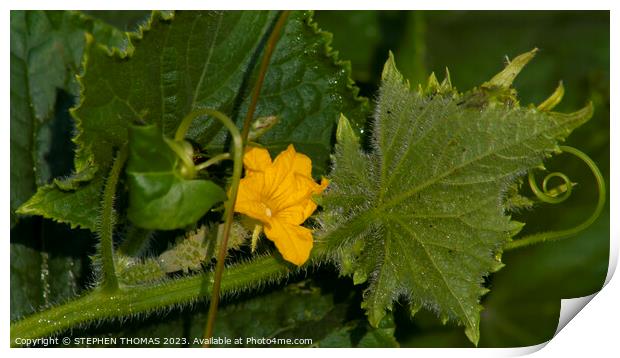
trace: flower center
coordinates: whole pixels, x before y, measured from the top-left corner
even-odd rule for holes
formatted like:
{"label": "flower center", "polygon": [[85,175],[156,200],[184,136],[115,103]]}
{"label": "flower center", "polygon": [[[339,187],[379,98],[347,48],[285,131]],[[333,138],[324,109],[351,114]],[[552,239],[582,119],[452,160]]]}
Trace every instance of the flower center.
{"label": "flower center", "polygon": [[271,218],[272,217],[272,213],[271,209],[266,205],[267,204],[261,203],[263,205],[265,212],[265,214],[266,216]]}

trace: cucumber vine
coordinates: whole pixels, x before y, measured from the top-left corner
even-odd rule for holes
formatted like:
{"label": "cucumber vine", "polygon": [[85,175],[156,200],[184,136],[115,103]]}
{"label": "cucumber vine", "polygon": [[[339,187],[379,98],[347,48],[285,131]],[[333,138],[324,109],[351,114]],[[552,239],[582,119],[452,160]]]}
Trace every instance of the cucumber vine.
{"label": "cucumber vine", "polygon": [[[206,346],[213,335],[220,298],[278,283],[290,276],[324,264],[336,265],[342,276],[350,276],[355,284],[366,284],[361,305],[372,328],[386,322],[395,301],[406,297],[412,315],[424,307],[433,309],[444,323],[450,321],[463,326],[471,343],[479,344],[480,298],[489,291],[483,284],[484,278],[502,268],[501,255],[507,251],[574,236],[594,223],[604,208],[606,193],[604,178],[594,161],[577,148],[557,145],[592,116],[592,104],[570,114],[551,112],[564,96],[563,83],[539,106],[520,107],[512,81],[537,52],[536,48],[515,58],[498,75],[463,94],[453,87],[448,73],[441,83],[433,73],[425,84],[413,88],[398,70],[391,52],[385,66],[366,148],[361,137],[368,108],[349,78],[348,69],[330,49],[328,36],[313,23],[311,14],[283,11],[276,14],[188,14],[176,32],[174,12],[158,12],[137,32],[116,38],[123,43],[122,50],[86,40],[83,72],[79,77],[81,101],[72,112],[78,124],[76,166],[79,170],[74,176],[42,188],[16,212],[23,214],[39,214],[94,230],[99,239],[93,261],[98,278],[93,288],[79,297],[11,322],[11,343],[58,334],[75,327],[108,320],[123,320],[201,301],[210,301],[204,335]],[[273,152],[296,140],[309,154],[315,174],[326,174],[330,182],[324,194],[315,197],[322,209],[312,219],[315,241],[308,262],[299,268],[287,263],[275,252],[255,253],[260,230],[234,215],[247,143],[257,142]],[[584,162],[595,177],[599,197],[593,213],[575,228],[516,237],[523,224],[511,219],[509,199],[528,207],[535,201],[556,205],[565,202],[576,189],[566,174],[550,172],[538,186],[535,174],[545,158],[567,152]],[[311,115],[325,116],[324,124],[287,119],[295,105],[278,100],[260,106],[262,89],[266,97],[285,92],[302,78],[287,61],[302,54],[319,58],[323,67],[311,66],[299,72],[324,71],[332,76],[323,88],[313,82],[302,89],[317,95]],[[64,220],[62,211],[45,211],[45,203],[53,197],[70,198],[67,207],[77,207],[82,197],[103,191],[95,226],[91,218]],[[223,58],[224,66],[217,59],[220,36],[245,39],[246,34],[225,22],[224,16],[237,16],[234,20],[256,28],[240,46],[250,48]],[[150,235],[159,230],[182,230],[189,234],[174,247],[155,257],[146,252]],[[201,49],[201,71],[189,67],[193,39],[184,35],[188,23],[203,23],[206,49]],[[131,74],[107,86],[98,100],[90,98],[105,71],[126,72]],[[128,188],[127,221],[117,217],[117,193]],[[185,245],[204,256],[195,262],[173,261]],[[231,246],[252,245],[244,259],[227,261]],[[156,106],[124,93],[128,85],[136,85]],[[129,78],[145,74],[159,72],[158,87]],[[296,44],[298,53],[277,54],[279,40],[285,37],[288,45]],[[526,172],[534,199],[522,197],[520,180]],[[183,46],[166,47],[157,40],[180,37]],[[115,249],[117,222],[129,228]],[[266,119],[258,135],[250,134],[257,117]],[[111,122],[103,126],[95,120],[104,117]],[[262,53],[261,62],[255,70],[256,54]],[[193,87],[195,74],[200,72],[200,81]],[[233,88],[242,94],[223,93]]]}

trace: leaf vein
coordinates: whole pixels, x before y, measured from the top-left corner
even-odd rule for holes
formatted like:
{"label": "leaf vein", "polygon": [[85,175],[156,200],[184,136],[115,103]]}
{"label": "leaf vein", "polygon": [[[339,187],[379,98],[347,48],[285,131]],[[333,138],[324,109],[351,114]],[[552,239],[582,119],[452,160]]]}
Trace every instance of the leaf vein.
{"label": "leaf vein", "polygon": [[[430,254],[424,243],[413,233],[407,225],[403,223],[398,219],[394,218],[393,220],[406,231],[407,231],[416,242],[418,242],[431,262],[441,278],[445,286],[456,301],[458,305],[466,319],[468,323],[469,327],[475,327],[474,323],[471,320],[464,307],[462,302],[456,295],[452,289],[451,285],[448,283],[446,278],[443,273],[439,268],[433,257]],[[404,261],[413,269],[409,260]],[[405,249],[399,244],[403,250]]]}

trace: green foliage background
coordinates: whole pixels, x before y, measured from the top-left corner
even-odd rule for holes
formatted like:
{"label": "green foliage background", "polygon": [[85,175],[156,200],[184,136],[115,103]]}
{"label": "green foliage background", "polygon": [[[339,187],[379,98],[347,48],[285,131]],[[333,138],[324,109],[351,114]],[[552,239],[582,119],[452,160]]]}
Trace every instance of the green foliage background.
{"label": "green foliage background", "polygon": [[[609,12],[475,12],[327,11],[317,12],[315,19],[321,28],[334,33],[332,47],[352,63],[352,75],[365,96],[375,99],[382,66],[389,50],[394,51],[399,69],[412,83],[421,82],[432,70],[441,75],[449,66],[453,84],[460,89],[470,88],[490,78],[501,69],[501,60],[537,47],[542,50],[515,81],[522,104],[542,102],[561,80],[565,81],[566,95],[557,110],[568,112],[581,108],[589,99],[594,102],[595,116],[571,136],[567,142],[589,154],[609,179]],[[471,346],[460,327],[442,325],[431,312],[422,311],[411,320],[406,309],[398,307],[376,330],[369,327],[360,306],[361,288],[353,286],[349,279],[340,279],[331,267],[323,267],[305,277],[289,280],[290,284],[266,288],[258,294],[240,294],[227,300],[221,310],[216,327],[216,336],[312,337],[316,346],[448,347]],[[588,295],[600,289],[607,273],[609,229],[609,207],[591,228],[574,238],[506,253],[503,258],[506,267],[488,279],[491,292],[483,298],[479,345],[483,347],[525,346],[540,343],[551,338],[556,328],[561,298]],[[11,318],[16,319],[50,304],[62,302],[85,290],[93,275],[88,255],[93,254],[96,238],[87,230],[70,230],[68,226],[37,217],[22,218],[11,230]],[[70,174],[74,147],[71,140],[73,124],[67,110],[75,103],[76,87],[63,72],[54,79],[55,103],[41,105],[31,114],[37,120],[32,137],[23,138],[26,147],[36,148],[32,158],[42,170],[27,178],[10,178],[23,181],[32,188],[56,177]],[[571,156],[560,156],[548,163],[547,167],[565,172],[579,185],[569,201],[557,206],[543,205],[517,215],[516,219],[527,223],[524,233],[571,227],[589,215],[595,203],[596,193],[592,178]],[[201,337],[206,317],[206,304],[197,304],[190,308],[121,323],[108,323],[93,328],[73,331],[72,336],[161,337],[172,336]],[[122,30],[131,30],[147,16],[147,12],[90,12],[89,16],[111,24]],[[14,157],[13,142],[21,137],[14,136],[12,123],[12,165],[24,164],[20,157]],[[122,43],[122,35],[106,34],[109,43]],[[78,65],[70,56],[66,57],[70,67]],[[67,66],[56,64],[60,72]],[[88,24],[91,30],[99,20]]]}

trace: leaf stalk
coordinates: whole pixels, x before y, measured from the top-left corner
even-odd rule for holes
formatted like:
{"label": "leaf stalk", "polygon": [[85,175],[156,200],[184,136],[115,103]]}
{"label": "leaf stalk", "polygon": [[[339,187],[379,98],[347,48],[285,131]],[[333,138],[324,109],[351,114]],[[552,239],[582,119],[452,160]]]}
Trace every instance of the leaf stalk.
{"label": "leaf stalk", "polygon": [[224,160],[230,159],[231,157],[230,153],[221,153],[200,164],[195,167],[196,171],[204,170],[205,169]]}
{"label": "leaf stalk", "polygon": [[119,151],[105,184],[101,212],[101,219],[98,231],[100,238],[99,252],[101,259],[103,272],[102,283],[102,289],[113,292],[119,288],[117,275],[115,271],[113,237],[114,229],[116,222],[116,214],[114,208],[114,204],[117,184],[123,167],[127,159],[128,151],[126,144]]}

